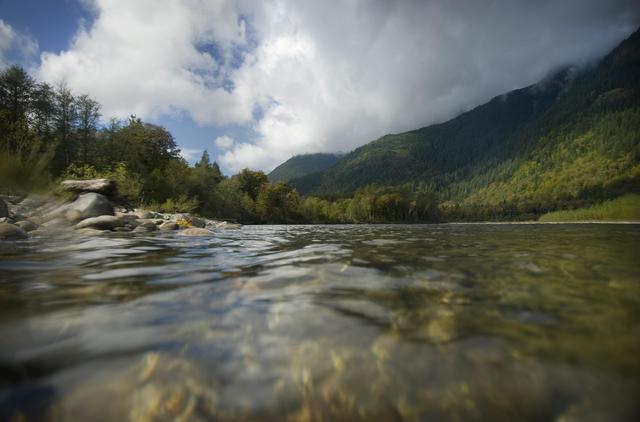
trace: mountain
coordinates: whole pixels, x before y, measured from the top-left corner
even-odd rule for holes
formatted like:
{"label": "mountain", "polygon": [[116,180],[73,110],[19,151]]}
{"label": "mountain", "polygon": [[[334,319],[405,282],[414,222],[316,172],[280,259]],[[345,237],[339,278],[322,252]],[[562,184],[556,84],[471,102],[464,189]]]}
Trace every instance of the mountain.
{"label": "mountain", "polygon": [[287,182],[293,179],[302,177],[314,173],[322,171],[334,165],[340,159],[342,155],[325,153],[316,153],[314,154],[309,154],[297,155],[289,159],[275,168],[272,172],[268,174],[268,178],[273,182],[282,181]]}
{"label": "mountain", "polygon": [[288,182],[303,194],[320,195],[349,195],[358,189],[370,184],[393,186],[409,184],[425,186],[437,193],[441,202],[470,205],[511,203],[518,204],[544,203],[553,205],[563,201],[580,201],[606,198],[640,188],[640,31],[636,31],[608,55],[590,68],[566,68],[536,84],[495,97],[491,101],[446,122],[399,134],[386,135],[355,150],[324,171],[293,179]]}

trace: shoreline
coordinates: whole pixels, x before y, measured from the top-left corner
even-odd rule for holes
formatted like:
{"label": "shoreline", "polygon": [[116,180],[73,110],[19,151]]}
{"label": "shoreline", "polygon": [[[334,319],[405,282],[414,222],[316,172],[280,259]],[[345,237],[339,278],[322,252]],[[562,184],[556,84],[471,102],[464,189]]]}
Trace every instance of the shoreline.
{"label": "shoreline", "polygon": [[489,225],[548,225],[571,224],[609,224],[632,225],[640,225],[640,221],[611,220],[584,220],[582,221],[514,221],[494,222],[490,221],[482,222],[452,222],[444,223],[442,224],[463,225],[482,225],[480,224]]}

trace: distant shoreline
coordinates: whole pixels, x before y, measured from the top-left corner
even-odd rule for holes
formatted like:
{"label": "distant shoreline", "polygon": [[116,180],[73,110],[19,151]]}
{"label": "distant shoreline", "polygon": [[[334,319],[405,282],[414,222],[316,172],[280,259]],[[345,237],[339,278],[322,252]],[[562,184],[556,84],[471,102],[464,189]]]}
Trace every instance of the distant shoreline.
{"label": "distant shoreline", "polygon": [[610,224],[633,225],[640,225],[640,221],[628,221],[606,220],[587,220],[583,221],[513,221],[493,222],[489,221],[481,222],[453,222],[445,223],[443,224],[462,225],[477,225],[481,224],[488,225],[549,225],[572,224]]}

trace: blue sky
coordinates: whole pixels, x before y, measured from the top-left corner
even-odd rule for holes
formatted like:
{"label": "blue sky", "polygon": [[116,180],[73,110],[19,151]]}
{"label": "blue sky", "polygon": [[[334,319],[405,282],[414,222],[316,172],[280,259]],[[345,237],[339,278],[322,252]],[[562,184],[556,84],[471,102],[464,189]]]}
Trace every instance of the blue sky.
{"label": "blue sky", "polygon": [[[16,30],[36,40],[41,51],[59,52],[67,49],[77,30],[80,25],[90,26],[93,20],[93,14],[78,0],[0,0],[0,18],[11,25]],[[220,127],[196,124],[186,115],[181,116],[161,116],[157,118],[145,120],[162,125],[170,131],[183,150],[185,155],[191,163],[197,160],[205,149],[214,154],[217,153],[213,140],[228,133],[236,137],[245,136],[246,128],[234,126]],[[15,51],[7,58],[12,62],[17,62],[28,66]],[[108,119],[108,115],[103,118]]]}
{"label": "blue sky", "polygon": [[348,151],[388,133],[410,130],[448,119],[509,90],[535,83],[562,66],[587,63],[598,59],[640,26],[640,4],[635,0],[542,0],[534,2],[522,0],[415,0],[319,1],[307,0],[0,0],[0,64],[21,63],[38,79],[52,83],[63,81],[76,93],[87,93],[102,104],[104,118],[133,115],[168,128],[192,163],[206,148],[227,175],[246,167],[268,171],[296,153]]}

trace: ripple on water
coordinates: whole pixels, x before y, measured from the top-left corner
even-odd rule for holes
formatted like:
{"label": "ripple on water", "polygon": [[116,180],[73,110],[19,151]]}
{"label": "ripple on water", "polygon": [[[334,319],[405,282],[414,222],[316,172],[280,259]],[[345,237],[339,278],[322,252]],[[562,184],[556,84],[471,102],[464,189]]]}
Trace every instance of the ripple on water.
{"label": "ripple on water", "polygon": [[633,420],[640,410],[635,399],[640,393],[639,339],[640,271],[634,251],[640,237],[640,226],[557,227],[547,226],[245,226],[241,230],[218,232],[210,239],[185,239],[162,233],[148,236],[116,235],[78,239],[37,239],[17,247],[0,244],[0,392],[0,419],[18,418],[80,420],[110,419],[329,420],[387,419],[438,420],[583,420],[594,417],[606,420]]}

